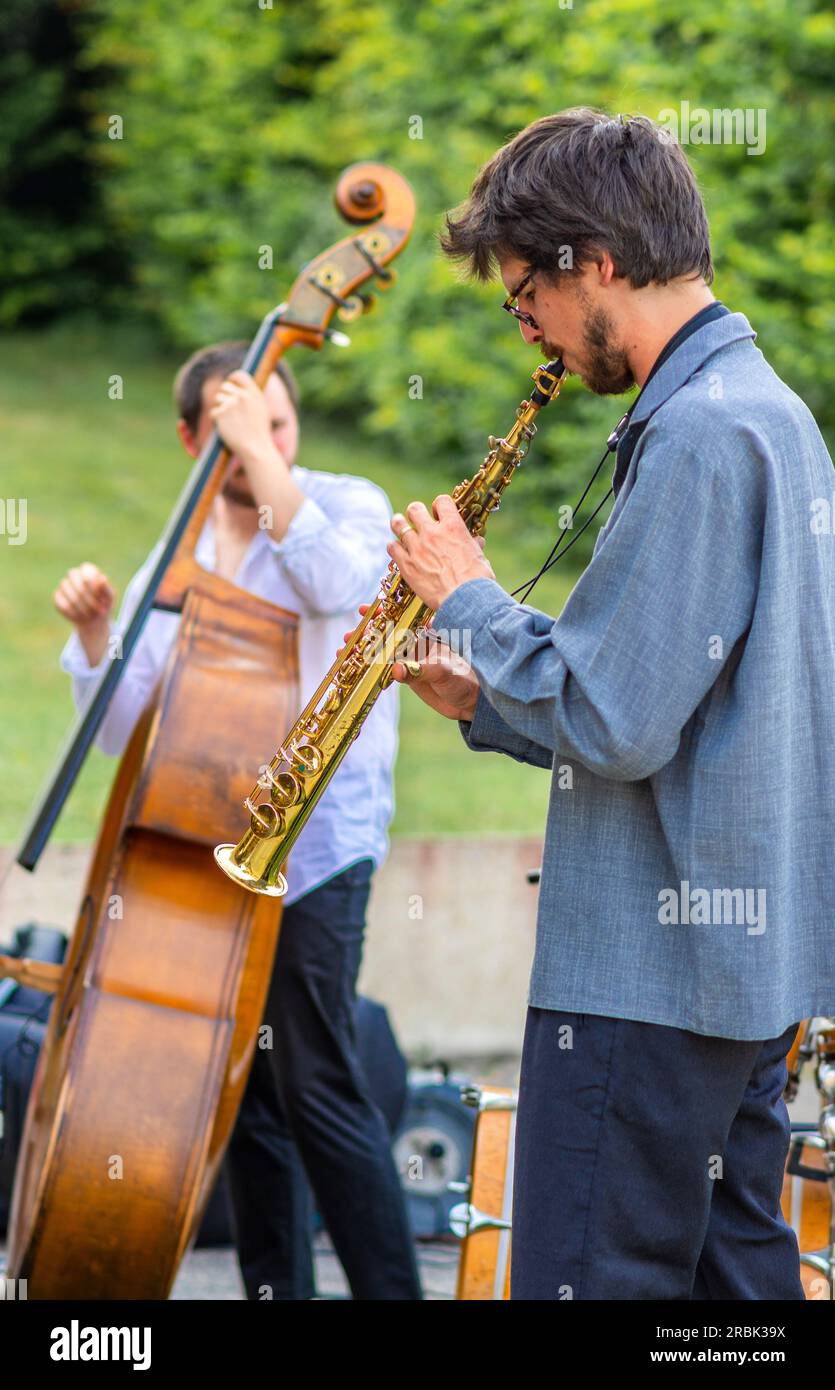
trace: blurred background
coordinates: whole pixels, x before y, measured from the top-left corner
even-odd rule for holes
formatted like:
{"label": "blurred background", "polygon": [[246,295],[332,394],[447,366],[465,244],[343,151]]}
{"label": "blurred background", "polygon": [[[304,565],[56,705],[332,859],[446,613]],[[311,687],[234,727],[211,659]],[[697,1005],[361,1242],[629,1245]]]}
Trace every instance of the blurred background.
{"label": "blurred background", "polygon": [[[711,219],[718,298],[747,314],[771,363],[810,405],[830,443],[835,423],[835,256],[830,219],[835,181],[832,87],[835,20],[824,0],[749,0],[742,8],[664,0],[382,0],[203,0],[196,6],[165,6],[154,0],[6,0],[0,19],[0,392],[3,494],[28,499],[28,543],[1,546],[0,842],[13,841],[71,717],[68,683],[56,664],[67,630],[51,604],[52,589],[67,568],[89,558],[108,571],[120,593],[156,539],[186,474],[186,460],[173,434],[170,378],[185,354],[218,337],[251,337],[265,310],[282,298],[305,262],[345,232],[331,200],[340,169],[359,158],[391,162],[412,182],[419,216],[393,291],[351,329],[351,349],[293,354],[303,393],[302,465],[363,473],[383,486],[395,507],[448,490],[479,463],[488,433],[506,431],[536,360],[499,309],[503,288],[464,286],[436,247],[444,211],[462,201],[478,168],[501,143],[536,116],[579,103],[657,117],[669,108],[748,108],[766,113],[766,148],[754,155],[741,143],[688,144]],[[473,759],[456,734],[404,698],[396,833],[463,833],[486,821],[493,834],[540,832],[547,784],[506,759]],[[541,429],[531,461],[490,530],[488,552],[506,588],[534,574],[557,532],[557,507],[575,499],[624,403],[592,397],[573,381]],[[59,825],[57,839],[89,839],[113,768],[95,754]],[[590,551],[596,522],[530,600],[554,613]],[[108,399],[108,377],[124,376],[124,400]],[[259,269],[259,247],[273,248],[273,269]],[[410,398],[409,381],[422,380],[422,399]]]}
{"label": "blurred background", "polygon": [[[835,19],[826,0],[748,0],[741,6],[658,0],[207,0],[171,6],[158,0],[4,0],[0,23],[0,497],[27,500],[26,544],[0,543],[0,868],[7,862],[72,717],[69,682],[57,662],[69,629],[52,607],[53,589],[68,568],[90,559],[108,573],[119,594],[157,540],[189,465],[174,434],[173,372],[192,350],[218,338],[251,338],[264,313],[285,297],[303,264],[346,233],[332,200],[343,167],[364,158],[393,164],[414,186],[419,216],[392,290],[350,330],[352,347],[291,356],[302,390],[302,466],[363,474],[384,487],[394,508],[450,490],[480,464],[489,433],[506,433],[537,360],[500,309],[503,287],[464,285],[436,247],[444,212],[463,200],[479,167],[511,136],[538,116],[577,104],[656,118],[675,112],[711,218],[717,297],[748,316],[774,369],[808,402],[831,448],[835,431],[835,255],[831,219],[835,186]],[[404,695],[392,856],[375,886],[362,988],[387,1003],[410,1062],[443,1059],[484,1079],[514,1085],[536,908],[536,889],[525,876],[539,861],[549,778],[504,758],[472,757],[453,726]],[[487,552],[504,587],[512,590],[535,573],[558,534],[558,508],[576,500],[626,402],[593,397],[572,381],[542,423],[533,453],[488,532]],[[70,928],[115,763],[94,750],[68,803],[38,875],[10,874],[0,904],[0,940],[26,921]],[[439,1107],[451,1103],[443,1068],[408,1123],[461,1154],[438,1168],[437,1201],[457,1163],[466,1169],[468,1138],[449,1138]],[[753,112],[758,143],[712,138],[686,141],[686,110]],[[534,592],[531,602],[555,616],[591,552],[597,522]],[[590,511],[609,487],[608,467],[588,499]],[[107,394],[114,373],[125,382],[122,400]]]}

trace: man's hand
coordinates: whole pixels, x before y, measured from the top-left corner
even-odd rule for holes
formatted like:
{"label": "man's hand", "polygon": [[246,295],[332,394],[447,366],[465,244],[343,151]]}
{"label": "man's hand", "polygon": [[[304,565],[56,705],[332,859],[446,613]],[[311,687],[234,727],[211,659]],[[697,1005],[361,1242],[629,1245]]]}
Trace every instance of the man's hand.
{"label": "man's hand", "polygon": [[284,461],[272,438],[268,408],[263,392],[247,372],[239,370],[230,374],[220,387],[214,403],[209,413],[228,450],[245,465],[265,458]]}
{"label": "man's hand", "polygon": [[75,626],[91,666],[97,666],[104,654],[111,629],[110,618],[115,602],[115,592],[107,576],[92,563],[86,562],[78,567],[71,569],[60,582],[53,595],[54,605],[58,612]]}
{"label": "man's hand", "polygon": [[410,502],[405,515],[396,512],[390,524],[398,539],[388,545],[387,550],[406,582],[433,611],[437,611],[445,599],[465,581],[477,578],[495,578],[495,573],[483,553],[481,545],[468,531],[451,497],[443,493],[434,500],[432,516],[422,502]]}
{"label": "man's hand", "polygon": [[[421,655],[419,675],[411,675],[403,662],[395,662],[392,669],[393,678],[400,683],[407,683],[428,705],[446,718],[467,721],[472,720],[480,689],[477,677],[468,663],[442,642],[431,640],[427,655]],[[359,610],[361,617],[368,611],[368,605],[362,605]],[[346,644],[353,634],[349,632],[344,634]],[[343,646],[336,655],[342,656],[346,650]]]}
{"label": "man's hand", "polygon": [[243,371],[235,371],[221,384],[210,414],[227,448],[245,469],[253,498],[259,513],[259,524],[277,541],[282,541],[293,518],[305,501],[305,494],[293,479],[290,466],[272,436],[269,408],[265,396],[249,374]]}

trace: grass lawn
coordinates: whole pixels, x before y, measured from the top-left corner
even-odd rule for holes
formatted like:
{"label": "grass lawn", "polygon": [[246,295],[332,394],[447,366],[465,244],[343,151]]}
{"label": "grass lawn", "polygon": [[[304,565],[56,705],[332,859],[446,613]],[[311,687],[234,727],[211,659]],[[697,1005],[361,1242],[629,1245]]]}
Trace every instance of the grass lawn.
{"label": "grass lawn", "polygon": [[[83,325],[0,338],[0,419],[2,423],[3,497],[28,499],[27,543],[13,546],[0,537],[0,787],[0,843],[14,843],[52,766],[73,714],[67,677],[58,669],[58,658],[69,629],[51,605],[54,587],[67,568],[91,559],[109,574],[120,594],[153,545],[179,492],[189,463],[173,432],[171,382],[177,359],[162,360],[139,337]],[[473,755],[466,749],[455,726],[434,716],[418,699],[402,693],[395,834],[456,833],[537,833],[544,825],[548,777],[498,755]],[[404,463],[345,423],[324,423],[304,414],[300,463],[307,467],[363,474],[382,486],[398,510],[415,497],[427,501],[472,473],[480,458],[431,460],[419,465]],[[536,485],[535,467],[521,473],[489,530],[487,551],[500,580],[510,590],[531,575],[550,548],[551,537],[526,525],[526,502]],[[113,761],[94,749],[57,826],[55,838],[83,842],[94,836],[114,769]],[[558,571],[539,582],[534,601],[547,612],[559,612],[573,578]],[[507,399],[496,400],[496,418],[484,421],[484,435],[507,428],[517,402],[508,383]],[[107,380],[116,372],[124,378],[124,399],[109,400]],[[304,388],[303,354],[294,356]]]}

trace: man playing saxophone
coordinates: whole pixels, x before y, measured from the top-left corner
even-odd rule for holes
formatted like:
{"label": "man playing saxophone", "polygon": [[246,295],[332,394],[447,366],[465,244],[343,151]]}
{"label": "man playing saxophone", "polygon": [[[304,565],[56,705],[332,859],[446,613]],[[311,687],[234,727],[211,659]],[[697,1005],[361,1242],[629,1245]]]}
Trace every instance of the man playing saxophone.
{"label": "man playing saxophone", "polygon": [[645,119],[615,120],[585,109],[540,119],[500,150],[481,171],[463,208],[448,218],[443,249],[483,280],[497,267],[525,343],[563,363],[597,394],[641,390],[617,432],[613,510],[559,619],[512,600],[447,495],[394,516],[389,552],[406,582],[432,611],[438,631],[467,633],[470,665],[441,648],[394,673],[443,716],[457,720],[470,748],[502,752],[553,774],[520,1086],[513,1213],[513,1299],[803,1299],[796,1238],[779,1211],[788,1139],[785,1057],[801,1017],[835,1012],[835,618],[835,541],[812,524],[816,501],[832,491],[832,465],[810,411],[769,368],[746,318],[715,300],[707,219],[693,175],[681,150]]}

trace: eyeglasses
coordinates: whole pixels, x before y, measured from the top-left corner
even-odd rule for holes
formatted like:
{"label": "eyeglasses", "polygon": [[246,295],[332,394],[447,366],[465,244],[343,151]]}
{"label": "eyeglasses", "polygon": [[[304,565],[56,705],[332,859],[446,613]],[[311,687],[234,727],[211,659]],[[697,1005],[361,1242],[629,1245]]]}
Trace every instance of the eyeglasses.
{"label": "eyeglasses", "polygon": [[532,315],[516,307],[516,301],[519,295],[532,278],[534,271],[529,271],[514,290],[510,292],[502,305],[503,309],[528,326],[538,330],[539,325]]}

